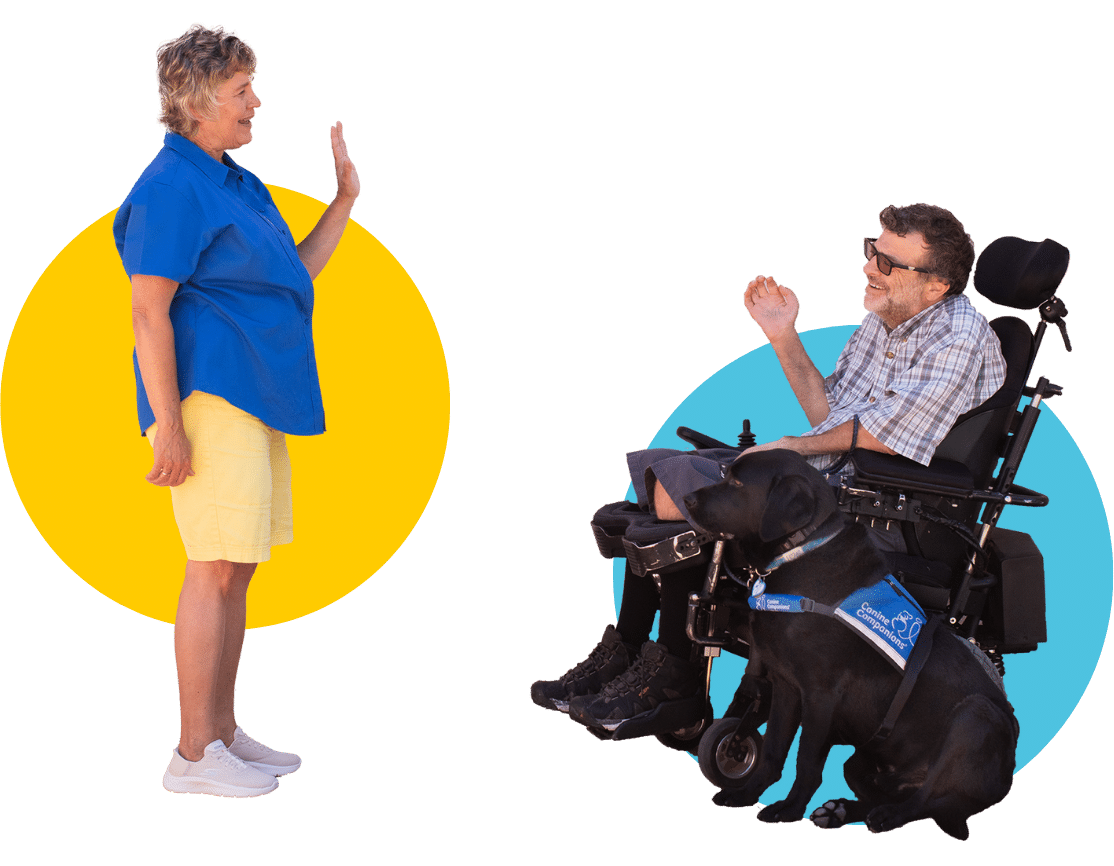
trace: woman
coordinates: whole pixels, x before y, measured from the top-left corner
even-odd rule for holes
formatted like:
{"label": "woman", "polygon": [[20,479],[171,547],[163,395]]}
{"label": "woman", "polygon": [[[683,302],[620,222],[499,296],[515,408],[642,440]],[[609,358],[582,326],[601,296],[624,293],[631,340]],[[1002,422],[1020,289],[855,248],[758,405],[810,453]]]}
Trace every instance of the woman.
{"label": "woman", "polygon": [[132,286],[135,363],[140,428],[153,446],[154,461],[146,481],[171,489],[175,516],[188,557],[175,623],[175,649],[181,708],[181,736],[163,780],[167,790],[249,797],[275,790],[276,776],[297,770],[301,759],[252,741],[236,723],[233,707],[234,684],[245,630],[247,588],[258,563],[269,559],[271,546],[292,541],[290,470],[283,434],[315,435],[325,431],[312,338],[313,279],[324,267],[339,242],[360,187],[357,173],[347,154],[340,122],[331,131],[339,192],[311,233],[297,246],[264,185],[227,155],[252,140],[252,118],[260,104],[252,85],[256,56],[235,36],[197,26],[158,50],[158,77],[166,135],[163,148],[141,176],[119,210],[114,226],[115,241]]}

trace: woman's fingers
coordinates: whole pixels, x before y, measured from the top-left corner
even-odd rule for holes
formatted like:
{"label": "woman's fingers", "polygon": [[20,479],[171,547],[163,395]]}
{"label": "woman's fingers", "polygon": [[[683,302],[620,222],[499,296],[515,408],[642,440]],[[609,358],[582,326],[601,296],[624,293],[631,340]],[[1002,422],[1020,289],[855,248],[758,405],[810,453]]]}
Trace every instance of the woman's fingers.
{"label": "woman's fingers", "polygon": [[188,461],[184,464],[165,463],[161,465],[157,462],[149,473],[145,476],[147,481],[158,486],[177,486],[181,484],[189,477],[195,475]]}
{"label": "woman's fingers", "polygon": [[195,473],[192,471],[190,443],[183,433],[162,437],[161,432],[157,430],[153,444],[154,458],[152,469],[145,477],[147,481],[158,486],[178,486]]}
{"label": "woman's fingers", "polygon": [[343,136],[343,124],[338,121],[330,130],[332,148],[335,162],[338,186],[338,194],[343,197],[355,199],[359,194],[360,188],[359,179],[355,167],[348,154],[346,143]]}

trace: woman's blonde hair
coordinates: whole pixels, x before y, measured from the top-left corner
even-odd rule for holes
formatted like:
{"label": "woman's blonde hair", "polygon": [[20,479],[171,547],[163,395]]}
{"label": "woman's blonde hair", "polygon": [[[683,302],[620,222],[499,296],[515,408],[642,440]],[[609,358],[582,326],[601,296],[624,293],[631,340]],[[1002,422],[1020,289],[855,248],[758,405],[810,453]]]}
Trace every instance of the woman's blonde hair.
{"label": "woman's blonde hair", "polygon": [[211,30],[195,24],[181,37],[160,47],[157,54],[159,89],[162,111],[160,120],[171,131],[191,139],[198,127],[198,117],[208,119],[214,117],[217,106],[217,88],[239,72],[254,74],[256,61],[254,53],[243,41],[219,28]]}

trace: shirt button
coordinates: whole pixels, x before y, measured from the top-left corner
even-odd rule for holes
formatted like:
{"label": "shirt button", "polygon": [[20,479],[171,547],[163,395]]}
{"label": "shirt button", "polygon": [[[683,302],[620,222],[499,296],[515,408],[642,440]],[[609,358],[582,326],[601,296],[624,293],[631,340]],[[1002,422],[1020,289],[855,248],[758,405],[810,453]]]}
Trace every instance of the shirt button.
{"label": "shirt button", "polygon": [[886,353],[886,357],[889,359],[893,359],[895,357],[894,353],[891,351]]}
{"label": "shirt button", "polygon": [[870,403],[874,403],[876,399],[875,397],[871,396],[868,401]]}

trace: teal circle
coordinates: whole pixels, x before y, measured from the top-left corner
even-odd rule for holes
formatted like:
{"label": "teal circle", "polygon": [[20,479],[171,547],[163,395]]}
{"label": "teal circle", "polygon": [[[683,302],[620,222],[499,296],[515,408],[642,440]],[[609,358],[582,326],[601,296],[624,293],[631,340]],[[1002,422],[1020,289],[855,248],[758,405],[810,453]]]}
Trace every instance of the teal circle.
{"label": "teal circle", "polygon": [[[1040,407],[1040,417],[1017,477],[1017,484],[1045,493],[1051,502],[1044,508],[1007,507],[998,525],[1030,534],[1043,556],[1045,569],[1047,640],[1033,653],[1006,655],[1006,689],[1020,725],[1016,772],[1040,752],[1062,726],[1079,701],[1094,672],[1108,631],[1114,582],[1110,529],[1097,485],[1077,445],[1045,401]],[[745,417],[760,443],[808,429],[810,425],[787,383],[772,348],[768,344],[741,357],[707,379],[675,409],[647,447],[690,449],[674,432],[683,425],[734,445]],[[855,327],[839,326],[805,332],[800,337],[819,370],[831,370]],[[725,653],[713,665],[712,702],[718,716],[724,712],[745,669],[745,660]],[[842,764],[854,751],[848,746],[831,750],[823,786],[810,810],[830,797],[851,797],[842,776]],[[774,802],[786,796],[793,780],[795,752],[790,754],[782,780],[767,791],[762,802]],[[624,560],[614,561],[616,610],[621,598]],[[1062,400],[1078,399],[1067,386]]]}

